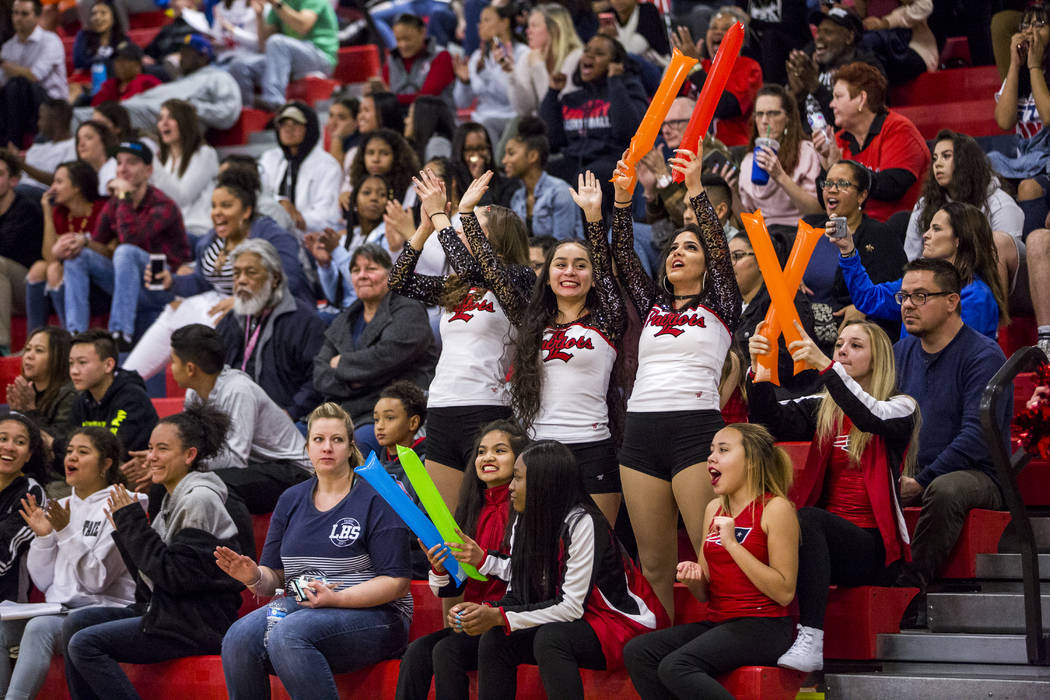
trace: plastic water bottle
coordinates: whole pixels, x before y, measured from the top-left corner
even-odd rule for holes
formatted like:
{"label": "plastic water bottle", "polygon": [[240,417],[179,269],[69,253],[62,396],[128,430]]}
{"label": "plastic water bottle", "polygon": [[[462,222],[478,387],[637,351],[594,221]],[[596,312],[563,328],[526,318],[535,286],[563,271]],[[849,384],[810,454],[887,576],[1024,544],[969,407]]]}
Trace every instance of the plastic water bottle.
{"label": "plastic water bottle", "polygon": [[96,95],[107,78],[107,68],[105,63],[101,61],[97,61],[91,64],[91,94]]}
{"label": "plastic water bottle", "polygon": [[815,97],[812,94],[807,96],[805,103],[806,115],[812,133],[825,130],[827,126],[827,121]]}
{"label": "plastic water bottle", "polygon": [[268,644],[268,639],[272,629],[284,618],[288,615],[283,606],[284,590],[279,588],[275,590],[274,597],[269,605],[266,621],[266,627],[264,637],[264,649]]}

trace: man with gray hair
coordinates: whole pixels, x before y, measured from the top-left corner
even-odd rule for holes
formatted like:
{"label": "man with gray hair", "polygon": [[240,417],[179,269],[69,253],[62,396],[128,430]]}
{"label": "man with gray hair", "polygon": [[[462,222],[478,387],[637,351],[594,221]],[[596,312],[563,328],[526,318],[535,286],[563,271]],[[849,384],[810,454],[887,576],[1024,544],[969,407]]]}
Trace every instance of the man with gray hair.
{"label": "man with gray hair", "polygon": [[312,370],[313,360],[322,347],[326,327],[314,308],[290,295],[279,256],[273,245],[263,239],[248,239],[236,247],[232,253],[234,309],[215,328],[223,338],[226,348],[225,364],[247,373],[263,388],[273,401],[285,409],[293,420],[299,420],[320,403],[321,398],[313,386]]}

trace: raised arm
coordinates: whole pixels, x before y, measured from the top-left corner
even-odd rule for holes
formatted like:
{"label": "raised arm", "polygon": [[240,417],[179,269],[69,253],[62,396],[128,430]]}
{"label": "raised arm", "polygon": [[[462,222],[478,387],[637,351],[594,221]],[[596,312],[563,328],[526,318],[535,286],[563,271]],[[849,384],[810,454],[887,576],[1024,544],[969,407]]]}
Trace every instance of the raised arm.
{"label": "raised arm", "polygon": [[389,286],[391,290],[407,297],[419,300],[428,305],[437,305],[444,293],[447,277],[423,275],[414,272],[426,241],[434,231],[429,218],[424,216],[414,234],[403,248],[390,273]]}
{"label": "raised arm", "polygon": [[599,328],[614,342],[622,335],[626,322],[626,315],[623,301],[613,277],[612,266],[606,234],[606,229],[602,213],[602,198],[601,187],[593,172],[589,171],[578,176],[578,185],[576,190],[570,190],[573,199],[583,211],[587,222],[586,233],[592,256],[594,284],[598,292],[599,303],[597,308],[590,310]]}
{"label": "raised arm", "polygon": [[657,296],[657,291],[654,281],[646,272],[634,248],[633,223],[631,211],[635,180],[627,175],[628,169],[625,163],[621,160],[613,174],[614,198],[615,205],[612,232],[612,258],[618,270],[621,283],[642,319],[645,319]]}

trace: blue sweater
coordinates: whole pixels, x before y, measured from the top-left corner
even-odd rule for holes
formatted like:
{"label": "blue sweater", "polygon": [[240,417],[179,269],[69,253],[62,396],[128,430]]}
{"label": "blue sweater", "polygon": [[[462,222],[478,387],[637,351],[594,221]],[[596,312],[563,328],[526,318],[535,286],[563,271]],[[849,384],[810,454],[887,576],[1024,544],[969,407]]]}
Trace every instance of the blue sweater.
{"label": "blue sweater", "polygon": [[[894,347],[899,390],[917,399],[922,415],[917,461],[919,472],[915,478],[925,488],[938,476],[954,471],[977,469],[985,472],[998,483],[998,476],[990,458],[980,421],[980,401],[986,385],[1005,362],[1005,355],[997,344],[964,324],[953,340],[937,354],[924,352],[919,338],[912,336],[901,339]],[[1006,410],[999,418],[1004,434],[1008,436],[1013,402],[1012,390],[1002,403]]]}
{"label": "blue sweater", "polygon": [[[839,256],[839,262],[849,294],[856,308],[866,315],[881,319],[901,320],[901,308],[893,297],[901,288],[901,279],[877,284],[871,281],[858,255],[854,254],[848,257]],[[962,319],[965,324],[992,340],[996,340],[999,321],[998,305],[988,285],[975,276],[973,281],[962,289],[960,303]],[[907,337],[907,330],[901,324],[901,338]]]}

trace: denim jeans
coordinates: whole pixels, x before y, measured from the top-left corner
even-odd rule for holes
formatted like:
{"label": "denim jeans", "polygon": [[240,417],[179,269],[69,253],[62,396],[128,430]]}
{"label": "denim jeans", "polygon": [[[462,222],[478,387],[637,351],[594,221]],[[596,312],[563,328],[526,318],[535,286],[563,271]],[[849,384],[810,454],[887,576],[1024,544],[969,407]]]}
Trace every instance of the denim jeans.
{"label": "denim jeans", "polygon": [[[11,620],[0,623],[0,692],[6,692],[5,698],[16,700],[29,700],[36,697],[45,680],[54,654],[63,652],[62,641],[63,615],[50,615],[21,620]],[[19,646],[19,654],[12,673],[11,663],[7,650],[15,645]]]}
{"label": "denim jeans", "polygon": [[254,89],[258,84],[263,101],[280,106],[286,101],[285,92],[292,77],[301,77],[313,72],[320,72],[328,76],[335,70],[327,55],[312,43],[281,34],[274,34],[267,39],[264,52],[235,58],[227,67],[241,89],[243,105],[249,106],[254,103]]}
{"label": "denim jeans", "polygon": [[[427,35],[434,38],[437,44],[442,47],[448,44],[454,37],[457,19],[449,4],[435,0],[393,0],[369,9],[377,30],[382,37],[388,49],[393,49],[397,46],[392,29],[391,24],[399,15],[406,13],[428,18],[427,25]],[[472,51],[468,51],[466,55],[470,55]]]}
{"label": "denim jeans", "polygon": [[145,300],[160,307],[172,298],[169,292],[151,291],[144,288],[143,277],[150,253],[133,244],[119,244],[115,250],[112,260],[86,247],[76,258],[64,262],[65,311],[67,329],[75,333],[87,330],[90,319],[89,287],[93,283],[112,295],[109,326],[109,331],[125,333],[130,339],[134,334],[140,296]]}
{"label": "denim jeans", "polygon": [[65,675],[72,700],[136,700],[140,697],[120,666],[120,662],[145,664],[200,654],[196,645],[188,645],[166,637],[146,634],[142,630],[142,619],[131,607],[91,607],[71,612],[63,625],[63,634],[68,641],[65,660]]}
{"label": "denim jeans", "polygon": [[333,674],[353,671],[399,655],[407,645],[409,621],[390,606],[355,609],[333,608],[310,609],[299,606],[290,596],[280,600],[288,614],[272,629],[266,648],[263,643],[269,606],[262,607],[236,621],[224,636],[222,648],[222,663],[230,700],[264,700],[270,697],[268,673],[272,668],[293,700],[338,700],[338,695]]}
{"label": "denim jeans", "polygon": [[27,332],[47,325],[51,309],[54,309],[59,318],[60,325],[65,326],[64,285],[60,285],[57,289],[48,289],[45,281],[31,283],[26,281],[25,290],[25,303],[27,322]]}

